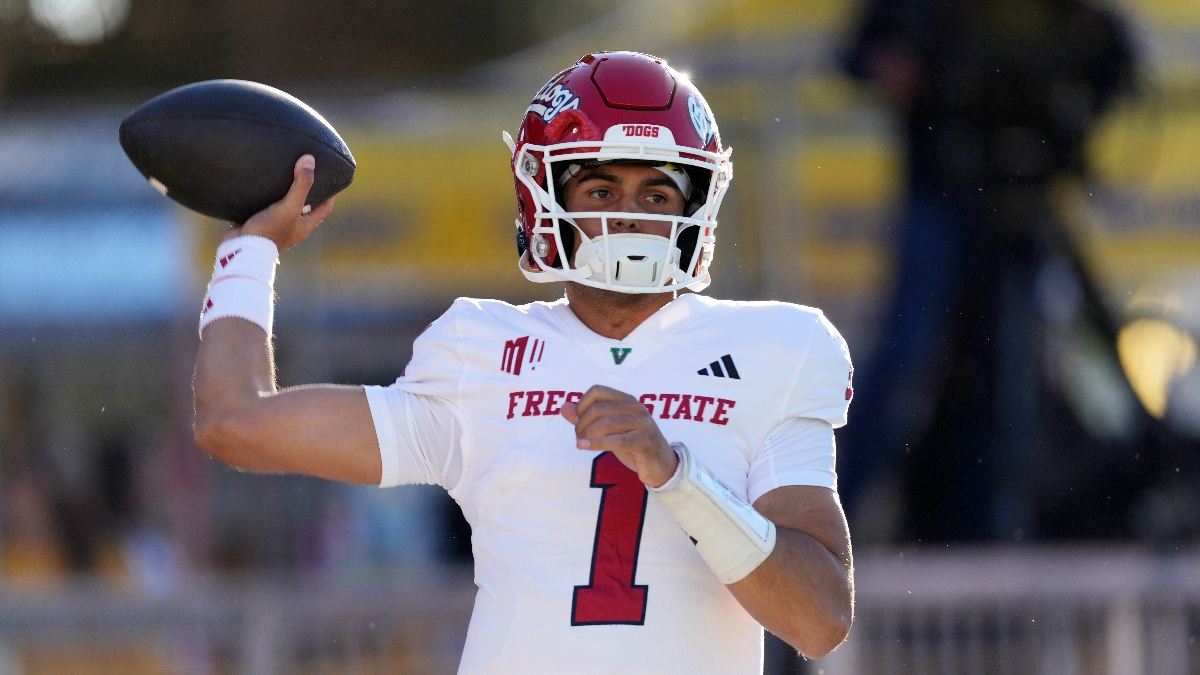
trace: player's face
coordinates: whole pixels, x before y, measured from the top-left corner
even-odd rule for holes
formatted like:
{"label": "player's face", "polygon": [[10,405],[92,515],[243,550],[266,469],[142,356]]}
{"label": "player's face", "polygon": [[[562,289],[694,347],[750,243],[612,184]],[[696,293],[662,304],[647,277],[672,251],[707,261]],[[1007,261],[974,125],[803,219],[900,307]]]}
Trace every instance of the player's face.
{"label": "player's face", "polygon": [[[645,214],[645,217],[627,217],[608,219],[609,233],[638,233],[670,237],[671,221],[655,219],[654,215],[681,216],[685,207],[684,196],[670,178],[651,166],[629,165],[604,165],[582,170],[565,184],[563,195],[566,210],[571,212],[592,211],[621,212]],[[603,231],[600,219],[576,219],[578,227],[590,238],[599,237]]]}

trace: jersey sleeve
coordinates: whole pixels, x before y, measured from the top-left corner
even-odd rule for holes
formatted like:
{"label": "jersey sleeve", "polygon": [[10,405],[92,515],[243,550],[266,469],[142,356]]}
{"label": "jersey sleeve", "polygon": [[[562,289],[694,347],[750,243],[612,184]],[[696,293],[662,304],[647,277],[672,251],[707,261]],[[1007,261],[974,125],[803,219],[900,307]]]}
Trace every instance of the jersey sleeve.
{"label": "jersey sleeve", "polygon": [[384,466],[380,487],[408,484],[437,484],[450,489],[457,483],[461,470],[463,425],[456,406],[458,387],[464,367],[459,351],[460,322],[463,311],[470,308],[460,299],[449,310],[430,325],[413,343],[413,355],[401,377],[389,387],[365,386]]}
{"label": "jersey sleeve", "polygon": [[835,327],[820,313],[812,331],[808,347],[804,354],[796,381],[786,403],[784,419],[796,417],[823,420],[836,429],[846,424],[848,409],[853,394],[852,385],[853,368],[848,348],[845,341]]}
{"label": "jersey sleeve", "polygon": [[831,424],[823,420],[800,418],[791,418],[772,431],[751,463],[748,479],[748,494],[751,505],[763,495],[776,488],[789,485],[806,485],[823,487],[836,490],[836,454],[834,434]]}
{"label": "jersey sleeve", "polygon": [[388,387],[364,386],[379,444],[382,464],[380,488],[408,484],[436,484],[451,489],[456,485],[461,474],[461,425],[451,404],[443,399],[406,392],[395,384]]}

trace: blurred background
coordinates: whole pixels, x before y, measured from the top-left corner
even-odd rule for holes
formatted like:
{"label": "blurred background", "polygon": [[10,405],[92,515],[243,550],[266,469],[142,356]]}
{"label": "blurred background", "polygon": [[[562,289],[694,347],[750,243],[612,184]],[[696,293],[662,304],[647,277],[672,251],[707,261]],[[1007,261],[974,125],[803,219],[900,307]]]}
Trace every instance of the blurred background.
{"label": "blurred background", "polygon": [[828,658],[807,663],[776,641],[768,642],[767,674],[1010,673],[1143,675],[1200,674],[1200,368],[1200,14],[1197,0],[561,0],[353,0],[0,0],[0,673],[454,672],[472,602],[469,526],[439,487],[369,488],[235,472],[211,461],[191,442],[191,380],[198,310],[221,225],[182,210],[150,188],[120,151],[117,123],[141,101],[189,81],[228,77],[262,81],[304,98],[339,129],[358,161],[358,176],[314,238],[284,256],[277,286],[277,351],[281,383],[390,383],[402,372],[416,334],[461,294],[523,302],[561,296],[561,286],[528,284],[515,268],[513,186],[501,130],[515,131],[529,99],[550,76],[591,50],[632,49],[664,56],[707,94],[738,171],[721,215],[711,296],[792,301],[822,308],[848,339],[858,372],[850,425],[838,432],[840,491],[851,521],[858,567],[858,618],[849,642]]}

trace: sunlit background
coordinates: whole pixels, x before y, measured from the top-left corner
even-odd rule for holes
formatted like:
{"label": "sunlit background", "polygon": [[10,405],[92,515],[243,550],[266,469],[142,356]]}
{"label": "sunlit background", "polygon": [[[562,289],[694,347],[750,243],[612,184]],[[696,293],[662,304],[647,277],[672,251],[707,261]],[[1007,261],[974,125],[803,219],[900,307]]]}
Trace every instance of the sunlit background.
{"label": "sunlit background", "polygon": [[[847,74],[847,57],[861,17],[859,6],[837,0],[498,0],[359,2],[318,0],[0,0],[0,673],[454,672],[472,602],[469,527],[440,488],[373,489],[293,477],[240,474],[210,461],[192,442],[191,376],[199,305],[222,227],[175,206],[147,185],[117,145],[117,124],[135,105],[173,86],[216,77],[253,79],[287,90],[314,106],[341,132],[358,161],[357,177],[313,239],[284,255],[277,286],[277,350],[281,382],[390,383],[402,372],[416,334],[461,294],[524,302],[561,296],[561,286],[528,284],[516,269],[513,184],[501,131],[515,131],[529,99],[550,76],[591,50],[632,49],[664,56],[706,92],[737,170],[721,216],[711,296],[796,302],[821,307],[846,336],[860,374],[895,336],[885,329],[898,266],[897,231],[907,192],[901,119],[878,89]],[[979,535],[954,529],[958,510],[927,507],[926,493],[943,478],[921,445],[868,480],[850,512],[859,570],[859,619],[848,643],[825,660],[805,662],[777,643],[767,645],[768,674],[995,673],[1178,675],[1200,673],[1200,371],[1200,1],[1122,0],[1102,3],[1125,22],[1136,61],[1134,82],[1090,128],[1084,145],[1087,173],[1056,176],[1049,187],[1056,222],[1078,256],[1042,255],[1027,305],[1037,327],[1037,374],[1048,420],[1022,471],[1027,517]],[[918,400],[905,413],[939,419]],[[849,443],[839,463],[855,460]]]}

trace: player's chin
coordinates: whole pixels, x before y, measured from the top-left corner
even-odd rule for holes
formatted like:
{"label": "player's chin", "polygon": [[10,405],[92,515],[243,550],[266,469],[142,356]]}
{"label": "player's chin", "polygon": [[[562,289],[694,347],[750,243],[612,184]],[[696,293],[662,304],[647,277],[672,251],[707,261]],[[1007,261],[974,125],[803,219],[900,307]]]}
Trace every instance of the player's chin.
{"label": "player's chin", "polygon": [[570,288],[571,295],[578,298],[582,298],[612,307],[639,307],[645,305],[652,304],[659,295],[674,295],[673,290],[662,293],[631,293],[593,287],[573,281],[565,281],[566,286]]}

